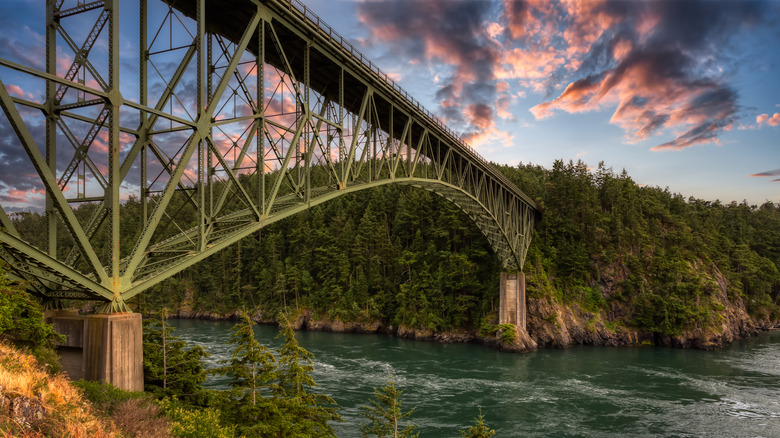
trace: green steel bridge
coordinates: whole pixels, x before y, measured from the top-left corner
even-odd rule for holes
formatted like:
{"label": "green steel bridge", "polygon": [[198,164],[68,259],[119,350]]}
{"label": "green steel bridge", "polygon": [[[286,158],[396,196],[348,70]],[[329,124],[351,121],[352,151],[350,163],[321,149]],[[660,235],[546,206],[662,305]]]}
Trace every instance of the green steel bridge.
{"label": "green steel bridge", "polygon": [[[387,184],[405,184],[429,190],[450,200],[471,217],[488,240],[507,272],[521,272],[538,211],[534,202],[350,44],[297,0],[137,0],[133,17],[120,16],[120,0],[76,1],[40,0],[45,11],[45,69],[0,58],[0,122],[14,129],[13,145],[24,150],[45,195],[46,234],[36,247],[15,227],[7,206],[0,205],[0,257],[11,265],[10,276],[28,285],[28,290],[54,307],[63,299],[102,300],[104,313],[129,312],[125,301],[274,222],[345,194]],[[140,206],[132,236],[120,216],[120,207],[131,196]],[[40,100],[12,93],[10,86],[23,80],[42,84]],[[120,21],[134,32],[120,33]],[[86,215],[74,207],[90,204]],[[127,47],[140,47],[139,52],[126,53]],[[134,59],[135,69],[128,70],[128,59]]]}

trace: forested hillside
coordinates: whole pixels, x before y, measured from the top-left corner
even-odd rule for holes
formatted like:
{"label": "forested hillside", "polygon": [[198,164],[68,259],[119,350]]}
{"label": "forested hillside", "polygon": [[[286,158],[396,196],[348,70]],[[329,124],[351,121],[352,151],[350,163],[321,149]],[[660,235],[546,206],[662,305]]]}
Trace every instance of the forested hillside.
{"label": "forested hillside", "polygon": [[[498,167],[539,205],[543,213],[525,264],[528,286],[529,335],[539,344],[608,343],[610,338],[637,343],[639,338],[668,343],[698,337],[729,339],[775,325],[780,318],[780,205],[768,202],[760,206],[693,199],[655,187],[640,187],[624,172],[617,174],[603,165],[590,172],[583,162],[556,162],[550,170],[531,165]],[[164,307],[185,316],[228,316],[243,308],[264,320],[272,320],[281,309],[300,313],[309,326],[346,330],[391,330],[428,335],[456,331],[474,333],[486,323],[496,323],[500,264],[477,228],[456,206],[430,192],[405,186],[391,185],[341,197],[270,226],[136,298],[130,305],[144,313],[156,313]],[[41,240],[44,221],[36,214],[26,214],[17,224],[26,237]],[[123,233],[139,225],[139,203],[133,198],[125,204],[122,216]],[[76,214],[86,215],[93,206],[85,205]]]}
{"label": "forested hillside", "polygon": [[[579,341],[598,343],[623,328],[656,343],[709,348],[751,333],[756,329],[775,326],[780,316],[780,206],[769,202],[759,206],[737,203],[724,204],[685,197],[657,187],[640,187],[624,172],[617,174],[602,164],[592,172],[581,162],[565,164],[557,160],[550,171],[536,166],[502,167],[503,171],[542,205],[544,213],[525,266],[529,279],[529,307],[534,298],[576,309],[595,336],[581,334]],[[546,340],[530,326],[531,334],[541,341],[556,344],[558,340]],[[537,315],[537,329],[539,318],[555,319],[555,315]]]}

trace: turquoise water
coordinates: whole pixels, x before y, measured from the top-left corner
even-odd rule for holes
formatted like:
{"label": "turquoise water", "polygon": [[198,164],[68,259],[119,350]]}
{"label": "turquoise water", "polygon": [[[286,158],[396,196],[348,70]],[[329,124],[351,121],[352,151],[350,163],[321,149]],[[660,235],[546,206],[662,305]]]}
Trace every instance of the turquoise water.
{"label": "turquoise water", "polygon": [[[346,423],[333,425],[340,437],[360,437],[358,407],[372,397],[374,387],[382,387],[391,373],[403,391],[401,401],[405,409],[416,408],[409,420],[418,425],[422,437],[457,437],[460,430],[471,424],[481,408],[488,425],[497,431],[497,437],[539,436],[634,437],[665,436],[694,437],[780,437],[780,332],[765,333],[716,352],[659,348],[576,347],[565,350],[544,350],[528,354],[501,353],[478,345],[417,342],[384,335],[363,335],[314,332],[297,332],[299,343],[316,355],[314,377],[321,390],[336,399]],[[172,320],[177,335],[191,343],[203,345],[212,355],[211,366],[230,355],[229,336],[230,322]],[[277,329],[258,325],[256,331],[259,341],[270,346],[278,346]],[[219,387],[225,382],[212,378],[207,386]]]}

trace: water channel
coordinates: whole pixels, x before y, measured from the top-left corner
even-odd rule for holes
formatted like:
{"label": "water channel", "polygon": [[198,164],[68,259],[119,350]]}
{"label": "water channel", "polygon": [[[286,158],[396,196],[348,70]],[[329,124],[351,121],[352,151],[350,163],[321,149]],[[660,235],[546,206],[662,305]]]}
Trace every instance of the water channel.
{"label": "water channel", "polygon": [[[322,391],[332,396],[342,408],[340,412],[346,423],[333,425],[339,437],[360,437],[358,408],[372,397],[374,387],[382,387],[391,373],[404,393],[401,399],[404,408],[416,408],[410,418],[423,438],[460,436],[459,430],[473,423],[481,408],[488,425],[496,430],[496,437],[547,436],[624,437],[676,436],[684,437],[780,437],[780,332],[764,333],[716,352],[647,347],[640,348],[578,347],[562,350],[543,350],[528,354],[509,354],[470,344],[441,344],[400,339],[385,335],[356,335],[304,331],[296,333],[300,344],[316,355],[314,377]],[[231,348],[227,343],[233,323],[189,320],[171,320],[176,334],[193,345],[202,345],[210,352],[209,367],[230,356]],[[281,345],[275,327],[257,326],[256,334],[261,343],[274,347]],[[223,386],[225,381],[211,377],[206,386],[214,388]]]}

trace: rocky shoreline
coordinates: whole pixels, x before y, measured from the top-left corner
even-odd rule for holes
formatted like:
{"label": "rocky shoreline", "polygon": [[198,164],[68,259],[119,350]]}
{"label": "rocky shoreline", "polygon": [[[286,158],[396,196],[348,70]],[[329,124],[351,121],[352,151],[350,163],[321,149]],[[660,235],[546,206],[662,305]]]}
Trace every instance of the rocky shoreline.
{"label": "rocky shoreline", "polygon": [[[507,352],[528,352],[543,348],[566,348],[577,345],[628,347],[660,346],[709,350],[716,350],[727,346],[737,340],[753,336],[759,332],[780,328],[780,319],[755,319],[748,314],[744,300],[739,297],[729,298],[728,281],[714,265],[701,262],[694,267],[705,273],[711,279],[716,291],[712,298],[719,306],[715,322],[692,328],[673,336],[626,326],[622,321],[626,321],[631,313],[630,302],[614,301],[595,313],[582,309],[576,305],[561,304],[548,294],[532,294],[538,285],[529,284],[529,294],[526,300],[527,327],[517,330],[514,342],[508,344],[501,341],[498,333],[481,337],[478,328],[449,330],[441,332],[413,327],[385,325],[379,320],[345,322],[315,315],[308,309],[299,310],[292,322],[295,330],[310,330],[342,333],[387,334],[406,339],[444,343],[476,343]],[[196,308],[195,291],[189,288],[185,292],[179,308],[172,311],[170,317],[188,319],[225,320],[240,320],[238,309],[225,314]],[[598,282],[593,285],[605,299],[617,295],[617,284],[629,275],[625,265],[602,269]],[[259,324],[276,325],[277,321],[257,308],[251,318]]]}
{"label": "rocky shoreline", "polygon": [[[723,312],[724,316],[720,327],[698,328],[685,331],[677,336],[667,336],[620,326],[609,328],[603,321],[606,311],[596,314],[555,303],[551,300],[528,298],[528,330],[517,330],[516,340],[511,344],[502,343],[498,335],[482,336],[475,330],[458,329],[441,332],[404,326],[389,326],[377,321],[362,321],[346,322],[324,318],[315,318],[310,310],[302,310],[292,322],[295,330],[309,330],[342,333],[369,334],[386,334],[406,339],[444,343],[476,343],[502,351],[522,353],[534,351],[540,348],[566,348],[576,345],[627,347],[661,346],[707,350],[718,350],[737,340],[756,335],[758,332],[780,328],[780,321],[754,321],[747,313],[742,303],[729,305]],[[171,318],[214,320],[239,320],[238,311],[230,313],[218,313],[184,308],[171,314]],[[259,309],[251,317],[257,324],[276,325],[276,321],[263,315]]]}

